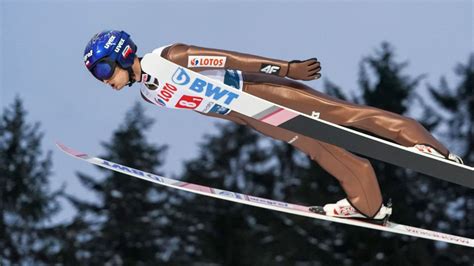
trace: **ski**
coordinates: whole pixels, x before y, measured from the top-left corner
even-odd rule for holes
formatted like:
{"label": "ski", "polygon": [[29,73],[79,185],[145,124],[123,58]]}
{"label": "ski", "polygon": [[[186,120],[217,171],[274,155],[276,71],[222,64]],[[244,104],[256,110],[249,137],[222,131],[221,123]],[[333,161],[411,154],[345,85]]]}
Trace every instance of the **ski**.
{"label": "ski", "polygon": [[449,160],[414,151],[409,148],[323,120],[324,115],[315,110],[311,116],[270,102],[234,88],[223,83],[187,69],[163,58],[157,51],[145,55],[141,62],[143,70],[152,76],[167,77],[165,80],[161,80],[158,90],[144,92],[154,94],[156,100],[153,104],[163,106],[163,100],[159,99],[164,89],[166,96],[167,106],[180,109],[191,109],[202,112],[207,112],[211,103],[216,103],[226,108],[269,124],[289,130],[327,143],[335,145],[356,153],[380,160],[470,188],[474,188],[474,167],[458,164]]}
{"label": "ski", "polygon": [[56,143],[60,150],[77,159],[80,159],[92,164],[124,174],[161,185],[193,193],[248,205],[311,218],[323,220],[345,224],[394,233],[449,243],[469,247],[474,247],[474,239],[467,238],[448,234],[424,229],[395,223],[388,221],[383,225],[379,225],[361,221],[328,216],[312,212],[309,207],[285,202],[272,200],[234,192],[199,185],[180,181],[164,177],[136,169],[99,158],[90,156],[87,154],[74,150],[60,143]]}

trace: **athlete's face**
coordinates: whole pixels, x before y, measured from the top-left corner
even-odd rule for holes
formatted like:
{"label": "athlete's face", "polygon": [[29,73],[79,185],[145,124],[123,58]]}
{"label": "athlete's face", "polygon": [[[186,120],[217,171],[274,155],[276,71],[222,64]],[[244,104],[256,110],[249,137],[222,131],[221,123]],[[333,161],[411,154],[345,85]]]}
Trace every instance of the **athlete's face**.
{"label": "athlete's face", "polygon": [[116,66],[113,74],[110,79],[104,80],[104,84],[105,83],[109,85],[114,89],[118,91],[119,90],[121,90],[124,86],[128,84],[129,80],[129,75],[128,71]]}

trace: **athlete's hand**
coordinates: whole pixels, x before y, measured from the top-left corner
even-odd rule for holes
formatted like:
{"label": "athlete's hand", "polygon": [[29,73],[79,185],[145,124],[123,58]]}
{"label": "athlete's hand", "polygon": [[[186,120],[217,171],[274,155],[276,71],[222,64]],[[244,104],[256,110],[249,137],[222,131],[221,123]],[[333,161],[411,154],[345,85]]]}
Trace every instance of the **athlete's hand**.
{"label": "athlete's hand", "polygon": [[319,79],[321,76],[320,72],[321,70],[320,62],[315,58],[311,58],[304,61],[296,60],[290,61],[289,63],[288,72],[287,76],[293,79],[298,80],[308,80]]}

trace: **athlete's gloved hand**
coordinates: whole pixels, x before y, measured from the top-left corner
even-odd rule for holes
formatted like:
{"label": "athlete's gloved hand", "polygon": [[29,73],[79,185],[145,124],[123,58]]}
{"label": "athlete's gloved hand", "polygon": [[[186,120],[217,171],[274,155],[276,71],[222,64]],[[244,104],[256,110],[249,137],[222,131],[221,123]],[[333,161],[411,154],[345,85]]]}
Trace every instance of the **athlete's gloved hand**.
{"label": "athlete's gloved hand", "polygon": [[321,68],[320,63],[316,58],[312,58],[304,61],[296,60],[294,60],[289,62],[288,72],[287,77],[289,77],[296,80],[308,80],[319,79],[321,76],[320,72]]}

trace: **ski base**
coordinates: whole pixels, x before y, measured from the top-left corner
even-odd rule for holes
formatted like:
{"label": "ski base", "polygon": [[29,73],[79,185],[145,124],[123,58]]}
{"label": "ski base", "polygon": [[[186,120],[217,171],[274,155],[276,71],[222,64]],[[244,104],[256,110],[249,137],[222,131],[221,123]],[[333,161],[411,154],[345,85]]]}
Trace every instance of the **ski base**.
{"label": "ski base", "polygon": [[198,194],[221,199],[272,210],[323,220],[367,228],[427,239],[449,243],[469,247],[474,247],[474,239],[453,235],[395,223],[387,221],[384,225],[379,225],[363,221],[333,217],[316,213],[310,210],[310,207],[262,198],[253,196],[199,185],[180,181],[164,177],[122,165],[99,158],[90,156],[84,153],[76,151],[62,144],[57,143],[57,146],[65,153],[77,159],[80,159],[92,164],[134,177],[165,186]]}

